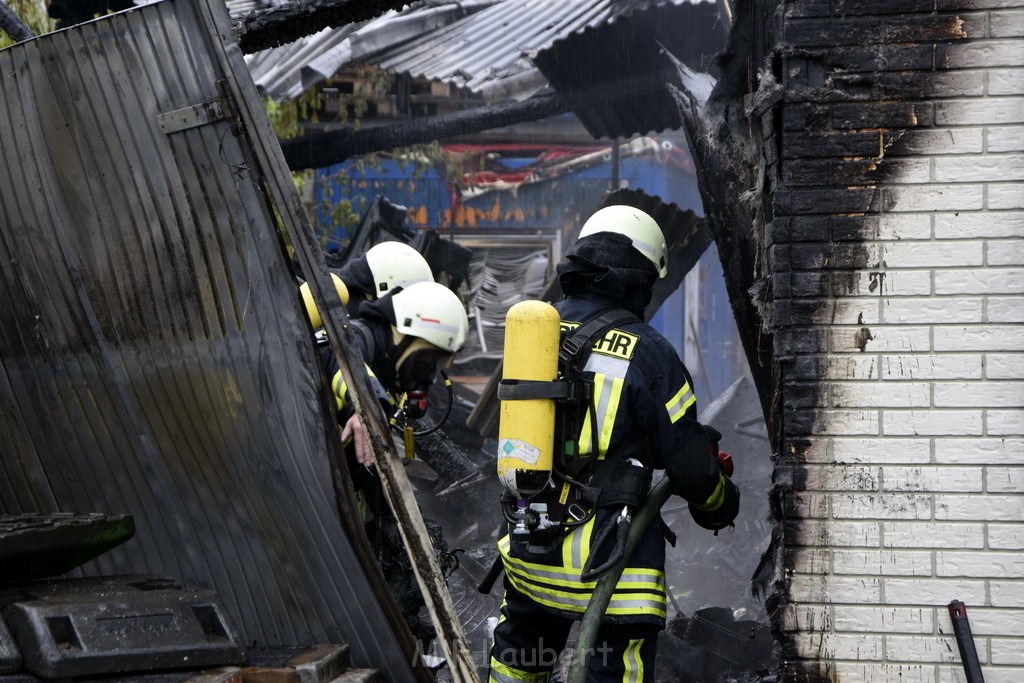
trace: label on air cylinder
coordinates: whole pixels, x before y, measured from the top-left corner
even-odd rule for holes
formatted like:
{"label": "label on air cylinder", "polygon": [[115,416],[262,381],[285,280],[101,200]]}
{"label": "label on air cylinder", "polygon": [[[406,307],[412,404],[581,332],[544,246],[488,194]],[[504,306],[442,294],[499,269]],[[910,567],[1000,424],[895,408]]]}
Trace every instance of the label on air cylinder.
{"label": "label on air cylinder", "polygon": [[531,466],[535,466],[540,458],[541,454],[541,450],[534,446],[519,439],[506,439],[499,440],[498,447],[498,456],[499,462],[504,459],[517,460]]}

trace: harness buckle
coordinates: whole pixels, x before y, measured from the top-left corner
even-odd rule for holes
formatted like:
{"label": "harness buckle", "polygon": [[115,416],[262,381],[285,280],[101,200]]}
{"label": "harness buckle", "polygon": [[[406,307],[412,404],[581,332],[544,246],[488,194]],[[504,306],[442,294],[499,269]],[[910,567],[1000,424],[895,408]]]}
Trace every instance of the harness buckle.
{"label": "harness buckle", "polygon": [[572,503],[567,506],[566,511],[567,515],[571,517],[576,522],[583,520],[587,515],[587,511],[582,506],[577,503]]}
{"label": "harness buckle", "polygon": [[559,352],[559,358],[563,363],[567,363],[575,358],[583,350],[583,346],[581,343],[570,337],[563,340]]}

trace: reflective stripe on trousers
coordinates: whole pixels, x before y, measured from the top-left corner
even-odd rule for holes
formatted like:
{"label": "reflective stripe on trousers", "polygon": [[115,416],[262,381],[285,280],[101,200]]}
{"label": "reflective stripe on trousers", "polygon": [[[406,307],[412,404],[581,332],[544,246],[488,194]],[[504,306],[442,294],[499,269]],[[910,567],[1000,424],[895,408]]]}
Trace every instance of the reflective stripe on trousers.
{"label": "reflective stripe on trousers", "polygon": [[[489,681],[493,683],[533,683],[550,681],[551,673],[559,662],[574,620],[554,615],[520,593],[506,581],[506,593],[491,652]],[[590,683],[642,683],[652,679],[660,627],[649,624],[617,624],[605,623],[600,626],[590,657],[586,680]]]}
{"label": "reflective stripe on trousers", "polygon": [[[580,578],[582,564],[587,560],[587,552],[581,552],[578,557],[571,549],[575,540],[571,536],[563,541],[563,561],[567,566],[560,567],[529,562],[509,555],[510,539],[506,535],[498,543],[508,581],[520,592],[539,604],[573,614],[583,614],[590,600],[597,582],[582,582]],[[667,603],[664,572],[656,569],[637,567],[626,567],[623,572],[609,603],[606,613],[610,615],[644,614],[665,618],[667,613]],[[564,545],[570,545],[570,552],[564,552]],[[584,533],[585,525],[574,532]],[[589,539],[583,547],[589,546]]]}
{"label": "reflective stripe on trousers", "polygon": [[550,672],[526,672],[506,665],[498,661],[492,657],[490,664],[490,673],[488,683],[544,683],[550,679]]}

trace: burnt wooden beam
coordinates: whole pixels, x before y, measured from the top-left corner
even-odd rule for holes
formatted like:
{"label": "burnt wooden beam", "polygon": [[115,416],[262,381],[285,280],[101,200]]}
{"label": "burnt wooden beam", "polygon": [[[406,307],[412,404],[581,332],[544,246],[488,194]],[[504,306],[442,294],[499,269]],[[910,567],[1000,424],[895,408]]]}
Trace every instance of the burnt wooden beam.
{"label": "burnt wooden beam", "polygon": [[318,132],[281,142],[287,165],[293,170],[325,167],[358,155],[437,140],[459,135],[502,127],[521,122],[539,120],[581,108],[599,107],[612,98],[627,94],[644,95],[659,89],[664,90],[675,77],[665,73],[644,75],[627,81],[618,81],[581,90],[558,93],[549,92],[540,94],[520,102],[505,102],[487,105],[472,109],[356,130],[348,127],[334,131]]}
{"label": "burnt wooden beam", "polygon": [[733,5],[733,23],[726,49],[716,59],[720,75],[706,99],[687,86],[693,75],[685,65],[677,61],[682,86],[673,86],[694,163],[706,219],[718,247],[730,303],[770,434],[778,427],[774,415],[774,350],[768,303],[771,297],[764,232],[771,211],[768,172],[761,118],[778,98],[780,89],[766,69],[758,82],[755,52],[762,43],[757,3],[747,0]]}
{"label": "burnt wooden beam", "polygon": [[21,42],[32,38],[36,35],[8,5],[4,2],[0,2],[0,30],[4,31],[14,42]]}
{"label": "burnt wooden beam", "polygon": [[372,19],[391,9],[399,10],[408,3],[401,0],[297,0],[280,7],[250,13],[236,23],[235,31],[239,38],[239,45],[243,52],[248,54],[287,43],[329,27],[338,27]]}

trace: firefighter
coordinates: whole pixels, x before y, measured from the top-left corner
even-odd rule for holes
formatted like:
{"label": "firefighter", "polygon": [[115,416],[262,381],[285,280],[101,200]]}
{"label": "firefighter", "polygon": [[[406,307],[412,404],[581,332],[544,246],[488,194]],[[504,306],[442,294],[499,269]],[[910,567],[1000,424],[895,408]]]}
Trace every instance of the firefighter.
{"label": "firefighter", "polygon": [[[363,305],[420,282],[434,282],[430,266],[419,252],[403,242],[386,241],[374,245],[362,255],[339,269],[332,269],[330,274],[339,296],[350,317],[359,319],[364,313],[360,310]],[[336,393],[344,388],[337,362],[334,358],[322,327],[322,322],[308,285],[304,283],[300,286],[300,294],[321,350],[321,358],[334,382]],[[352,440],[359,464],[372,465],[372,454],[366,443],[361,424],[351,409],[345,410],[343,398],[338,397],[339,418],[343,415],[343,441]],[[368,351],[387,353],[385,345],[368,345],[364,343],[361,348],[379,397],[386,406],[394,403],[394,387],[384,388],[377,380],[375,368],[379,362],[367,356]],[[389,314],[393,316],[393,303],[366,309],[366,315],[375,320],[387,319]],[[373,325],[356,327],[359,341],[365,342],[374,336]],[[443,296],[434,305],[454,309],[451,305],[451,297]],[[386,335],[377,330],[376,335],[383,339]],[[384,370],[385,378],[392,373],[388,370]],[[380,309],[385,311],[383,318]]]}
{"label": "firefighter", "polygon": [[[573,447],[565,450],[559,484],[530,499],[518,501],[519,511],[537,509],[533,530],[514,526],[508,513],[509,532],[497,542],[505,573],[505,598],[491,648],[490,681],[498,683],[548,681],[573,622],[582,617],[594,588],[594,569],[609,565],[617,546],[613,529],[631,505],[634,509],[649,489],[652,470],[665,469],[676,494],[687,501],[695,523],[716,531],[731,525],[739,509],[739,491],[721,471],[715,431],[698,423],[692,380],[668,341],[642,320],[656,280],[666,275],[666,246],[662,230],[648,214],[628,206],[610,206],[596,212],[583,226],[579,238],[556,268],[565,298],[556,305],[563,331],[571,331],[598,319],[618,319],[612,328],[602,331],[583,356],[582,376],[593,383],[589,404],[572,424],[580,425]],[[640,681],[653,677],[657,635],[664,628],[666,616],[665,542],[672,532],[662,523],[650,524],[627,563],[606,611],[589,664],[588,681]]]}
{"label": "firefighter", "polygon": [[350,296],[348,307],[350,316],[359,316],[358,310],[363,301],[372,301],[386,295],[399,287],[406,287],[417,282],[433,282],[433,277],[430,267],[421,254],[412,247],[404,243],[396,241],[386,241],[374,245],[361,256],[347,263],[339,269],[332,269],[332,273],[342,280],[346,286]]}
{"label": "firefighter", "polygon": [[[414,283],[406,287],[398,287],[376,300],[363,302],[359,308],[359,318],[351,320],[352,330],[382,404],[389,408],[405,398],[408,415],[414,419],[421,417],[425,407],[425,397],[439,367],[463,346],[468,329],[468,318],[463,304],[451,290],[440,284],[431,281]],[[346,400],[348,389],[336,360],[327,346],[322,355],[336,399],[340,422],[344,425],[342,440],[353,439],[357,461],[362,465],[372,465],[373,456],[365,441],[362,426]]]}
{"label": "firefighter", "polygon": [[[467,313],[459,298],[446,286],[430,281],[391,288],[374,301],[363,301],[359,308],[359,317],[349,319],[352,336],[361,353],[378,399],[388,418],[404,413],[406,419],[417,419],[425,413],[427,392],[440,366],[463,346],[468,329]],[[413,634],[427,647],[434,636],[433,627],[419,615],[424,603],[402,543],[395,520],[384,498],[382,485],[373,466],[375,461],[362,425],[348,398],[348,387],[330,348],[326,347],[321,353],[336,401],[339,423],[345,426],[341,435],[363,525],[388,584]],[[441,558],[447,554],[439,524],[424,519],[436,551]]]}
{"label": "firefighter", "polygon": [[[387,241],[376,244],[359,257],[339,268],[330,270],[330,276],[340,298],[350,317],[360,317],[359,309],[364,302],[373,301],[400,288],[419,282],[433,282],[433,276],[429,265],[421,254],[409,245],[395,241]],[[319,347],[324,348],[328,345],[325,334],[322,330],[322,321],[307,283],[302,283],[299,289],[307,315],[316,334]]]}

